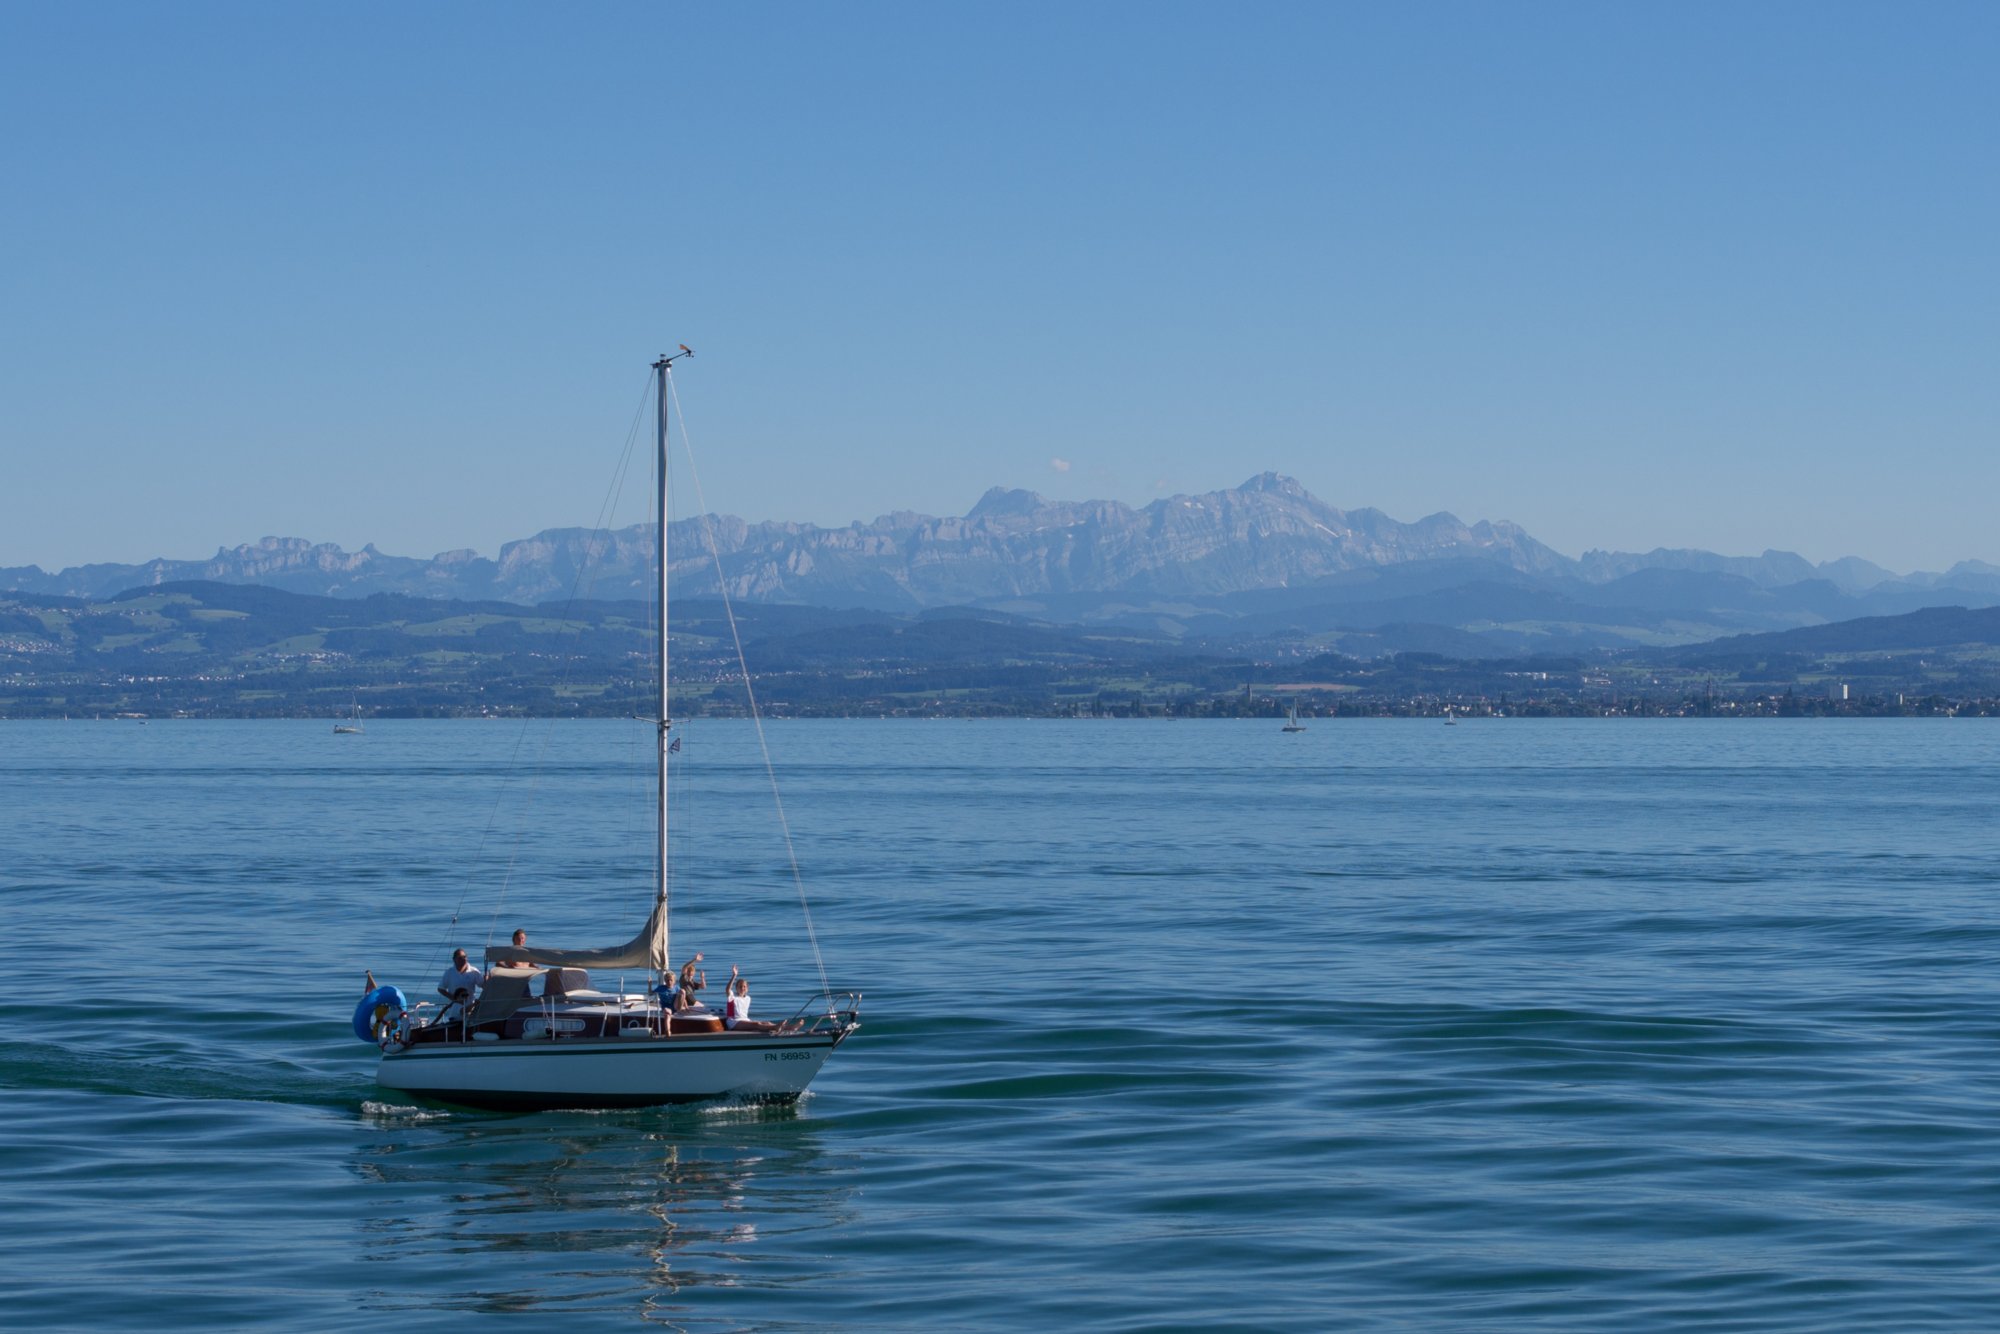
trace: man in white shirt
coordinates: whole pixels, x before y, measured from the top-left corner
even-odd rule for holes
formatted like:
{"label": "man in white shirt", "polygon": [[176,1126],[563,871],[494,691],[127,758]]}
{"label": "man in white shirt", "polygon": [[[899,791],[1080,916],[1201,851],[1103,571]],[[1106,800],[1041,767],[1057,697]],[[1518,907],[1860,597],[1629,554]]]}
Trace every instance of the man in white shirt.
{"label": "man in white shirt", "polygon": [[449,1002],[437,1021],[442,1022],[460,1017],[483,982],[483,973],[470,965],[466,952],[462,948],[454,950],[452,965],[443,976],[436,991]]}

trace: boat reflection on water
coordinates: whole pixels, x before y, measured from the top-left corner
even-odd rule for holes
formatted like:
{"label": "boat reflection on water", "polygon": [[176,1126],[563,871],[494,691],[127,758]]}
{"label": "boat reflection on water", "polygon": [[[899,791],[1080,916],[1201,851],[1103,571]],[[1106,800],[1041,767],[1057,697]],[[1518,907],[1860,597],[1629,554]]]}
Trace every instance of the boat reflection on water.
{"label": "boat reflection on water", "polygon": [[[671,1323],[692,1314],[676,1296],[685,1289],[775,1286],[789,1267],[767,1255],[759,1275],[757,1249],[847,1223],[853,1191],[824,1151],[817,1128],[795,1107],[727,1107],[694,1114],[552,1114],[526,1118],[480,1118],[369,1105],[381,1133],[355,1152],[350,1166],[362,1183],[401,1206],[402,1214],[376,1217],[362,1243],[381,1280],[361,1301],[369,1311],[614,1311]],[[465,1266],[457,1257],[497,1251],[505,1263]],[[433,1199],[436,1208],[411,1215],[412,1199]],[[516,1275],[505,1287],[493,1282],[496,1271]]]}

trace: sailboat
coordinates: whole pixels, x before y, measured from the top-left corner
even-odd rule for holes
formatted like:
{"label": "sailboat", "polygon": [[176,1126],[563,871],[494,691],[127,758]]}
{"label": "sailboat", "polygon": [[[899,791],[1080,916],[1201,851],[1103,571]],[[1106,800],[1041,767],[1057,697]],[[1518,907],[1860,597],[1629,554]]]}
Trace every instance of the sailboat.
{"label": "sailboat", "polygon": [[353,703],[351,722],[336,721],[333,727],[334,734],[359,734],[363,731],[358,704],[358,695]]}
{"label": "sailboat", "polygon": [[1453,715],[1452,708],[1449,704],[1446,704],[1444,714],[1444,725],[1449,726],[1456,726],[1457,722]]}
{"label": "sailboat", "polygon": [[1299,721],[1296,705],[1288,705],[1287,720],[1281,731],[1288,733],[1294,733],[1306,730],[1305,726]]}
{"label": "sailboat", "polygon": [[[376,1042],[382,1052],[376,1080],[381,1087],[448,1104],[500,1110],[643,1107],[712,1100],[795,1102],[833,1051],[859,1028],[860,993],[835,994],[825,984],[783,1022],[730,1027],[702,1006],[675,1011],[653,984],[669,977],[668,758],[679,746],[669,710],[667,659],[669,602],[665,563],[668,486],[668,427],[672,364],[691,353],[683,344],[680,352],[652,363],[658,396],[656,565],[659,584],[659,644],[657,688],[657,835],[651,909],[637,934],[624,943],[602,948],[489,947],[483,986],[468,1004],[421,1017],[396,988],[371,986],[355,1013],[355,1032]],[[637,993],[623,990],[623,979],[637,975],[649,984]]]}

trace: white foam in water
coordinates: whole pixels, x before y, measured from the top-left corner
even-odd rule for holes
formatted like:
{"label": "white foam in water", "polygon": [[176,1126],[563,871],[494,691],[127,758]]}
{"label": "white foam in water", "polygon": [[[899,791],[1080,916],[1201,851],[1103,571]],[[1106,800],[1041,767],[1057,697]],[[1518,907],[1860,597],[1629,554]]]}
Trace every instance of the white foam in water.
{"label": "white foam in water", "polygon": [[[699,1116],[715,1119],[754,1119],[766,1116],[774,1109],[771,1103],[753,1098],[741,1098],[700,1104],[693,1109]],[[807,1100],[813,1096],[812,1090],[806,1090],[799,1095],[791,1108],[802,1111]]]}

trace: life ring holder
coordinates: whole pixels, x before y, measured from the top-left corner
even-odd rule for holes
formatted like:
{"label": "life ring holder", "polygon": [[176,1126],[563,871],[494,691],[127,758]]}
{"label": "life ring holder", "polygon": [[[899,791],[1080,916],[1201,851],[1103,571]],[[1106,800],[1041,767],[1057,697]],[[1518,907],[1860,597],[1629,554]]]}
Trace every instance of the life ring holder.
{"label": "life ring holder", "polygon": [[377,1044],[385,1054],[397,1054],[408,1046],[412,1022],[410,1012],[399,1007],[383,1006],[375,1025]]}
{"label": "life ring holder", "polygon": [[392,986],[375,987],[362,998],[353,1015],[353,1028],[357,1038],[382,1047],[390,1040],[407,1044],[409,1018],[408,1002],[404,993]]}

